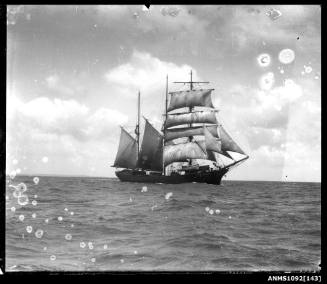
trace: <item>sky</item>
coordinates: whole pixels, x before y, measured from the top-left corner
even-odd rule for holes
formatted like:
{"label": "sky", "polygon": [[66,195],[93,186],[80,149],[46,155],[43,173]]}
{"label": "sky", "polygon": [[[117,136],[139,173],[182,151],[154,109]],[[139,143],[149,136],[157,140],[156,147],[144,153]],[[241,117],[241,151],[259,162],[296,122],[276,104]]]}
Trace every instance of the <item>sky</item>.
{"label": "sky", "polygon": [[219,109],[218,119],[250,158],[229,172],[226,179],[243,180],[307,181],[321,182],[321,9],[319,5],[249,5],[205,6],[151,5],[149,10],[141,5],[134,6],[94,5],[89,6],[20,5],[7,7],[7,122],[6,173],[31,174],[80,175],[114,177],[115,168],[110,167],[113,163],[118,147],[121,124],[130,131],[134,131],[137,115],[137,92],[141,91],[141,112],[159,130],[163,121],[166,73],[169,77],[169,91],[178,90],[182,87],[172,82],[188,80],[191,69],[195,80],[210,81],[210,87],[215,89],[212,94],[214,106]]}

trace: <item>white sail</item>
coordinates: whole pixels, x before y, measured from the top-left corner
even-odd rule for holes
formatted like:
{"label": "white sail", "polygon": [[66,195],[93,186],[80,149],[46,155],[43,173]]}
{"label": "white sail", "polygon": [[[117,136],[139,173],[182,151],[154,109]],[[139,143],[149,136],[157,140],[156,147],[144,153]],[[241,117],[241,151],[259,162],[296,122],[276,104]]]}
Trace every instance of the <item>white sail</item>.
{"label": "white sail", "polygon": [[195,112],[179,114],[169,114],[167,115],[167,119],[165,123],[165,128],[182,125],[184,124],[201,123],[207,123],[218,124],[217,119],[215,113],[215,111],[195,111]]}
{"label": "white sail", "polygon": [[139,157],[138,166],[143,169],[151,170],[156,171],[162,171],[162,167],[163,145],[163,136],[146,120],[145,128],[143,136],[142,144]]}
{"label": "white sail", "polygon": [[137,153],[138,151],[137,146],[137,142],[125,129],[121,128],[121,133],[119,145],[118,150],[114,164],[115,167],[134,169],[136,168],[137,164]]}
{"label": "white sail", "polygon": [[173,145],[168,145],[164,147],[164,153],[163,157],[165,166],[166,165],[168,165],[174,162],[184,162],[188,160],[189,159],[206,159],[207,157],[206,153],[204,152],[196,142],[186,142],[188,143],[184,143]]}
{"label": "white sail", "polygon": [[222,151],[227,152],[225,151],[230,151],[246,155],[245,153],[236,143],[222,126],[220,128],[220,136],[222,143]]}
{"label": "white sail", "polygon": [[[169,141],[171,140],[180,138],[185,137],[201,135],[204,135],[202,126],[197,126],[195,127],[176,128],[170,129],[166,129],[165,134],[165,141]],[[218,137],[217,126],[218,125],[209,125],[211,126],[207,126],[208,131],[215,137]]]}
{"label": "white sail", "polygon": [[208,89],[204,90],[195,90],[185,91],[175,92],[171,93],[171,98],[169,106],[167,110],[168,112],[179,108],[188,107],[193,107],[197,106],[213,108],[212,100],[211,99],[211,95],[212,89]]}

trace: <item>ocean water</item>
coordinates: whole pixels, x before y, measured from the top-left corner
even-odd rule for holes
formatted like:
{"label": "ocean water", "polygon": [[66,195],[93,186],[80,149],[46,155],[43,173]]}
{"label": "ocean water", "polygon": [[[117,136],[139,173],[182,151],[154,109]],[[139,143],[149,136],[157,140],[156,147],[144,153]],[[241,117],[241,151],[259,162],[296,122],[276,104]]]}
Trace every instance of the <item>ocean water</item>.
{"label": "ocean water", "polygon": [[[304,270],[319,270],[321,256],[321,183],[302,183],[223,181],[221,186],[194,183],[175,185],[124,183],[116,179],[76,177],[56,177],[40,176],[37,185],[31,176],[18,176],[13,179],[8,178],[6,190],[6,271],[129,271],[133,270],[150,271],[213,271],[242,271],[281,270],[285,271]],[[28,205],[19,205],[14,186],[25,183],[28,189],[23,193],[28,195],[29,201]],[[31,225],[32,233],[27,231]]]}

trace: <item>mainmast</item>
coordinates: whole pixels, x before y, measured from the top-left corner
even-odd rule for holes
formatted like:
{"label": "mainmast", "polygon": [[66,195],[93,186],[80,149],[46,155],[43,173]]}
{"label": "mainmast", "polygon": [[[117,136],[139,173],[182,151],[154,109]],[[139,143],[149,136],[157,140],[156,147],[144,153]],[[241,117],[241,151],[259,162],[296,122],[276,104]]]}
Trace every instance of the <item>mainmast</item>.
{"label": "mainmast", "polygon": [[137,157],[139,161],[140,147],[140,90],[138,93],[138,114],[137,121],[136,132],[135,130],[137,137],[137,151],[138,149],[137,153]]}
{"label": "mainmast", "polygon": [[[168,73],[166,76],[166,86],[165,103],[165,122],[167,121],[168,113],[167,108],[168,110]],[[163,174],[166,175],[166,168],[164,163],[164,159],[162,159],[163,165]],[[164,124],[164,138],[165,136],[166,132],[166,128]],[[163,139],[163,149],[165,144],[165,139]],[[163,156],[163,151],[162,154]]]}
{"label": "mainmast", "polygon": [[[210,82],[206,82],[194,81],[192,79],[192,69],[190,72],[190,81],[188,82],[173,82],[176,83],[190,84],[190,91],[194,90],[193,89],[193,84],[196,83],[203,83],[207,84]],[[189,107],[189,112],[187,113],[191,113],[193,111],[193,107]],[[188,138],[190,143],[193,139],[193,136],[189,136]],[[189,160],[189,165],[192,165],[192,159]],[[188,127],[192,127],[192,123],[188,125],[190,126]],[[166,113],[166,119],[167,117],[167,111]]]}

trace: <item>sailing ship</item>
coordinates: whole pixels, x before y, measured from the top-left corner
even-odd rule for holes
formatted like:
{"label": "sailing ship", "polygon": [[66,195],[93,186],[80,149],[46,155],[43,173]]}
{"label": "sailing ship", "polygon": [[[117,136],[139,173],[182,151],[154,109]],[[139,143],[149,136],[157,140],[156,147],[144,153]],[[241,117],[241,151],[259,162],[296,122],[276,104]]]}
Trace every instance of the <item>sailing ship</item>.
{"label": "sailing ship", "polygon": [[[214,184],[219,185],[223,176],[232,168],[238,165],[249,157],[232,138],[217,118],[216,114],[219,110],[213,106],[211,94],[214,89],[205,89],[199,88],[199,84],[206,84],[210,82],[197,82],[192,80],[192,70],[190,76],[190,81],[184,82],[175,82],[189,85],[187,90],[168,92],[168,74],[166,78],[166,94],[164,120],[161,132],[156,129],[147,118],[143,117],[145,121],[142,143],[140,143],[140,91],[138,95],[138,115],[134,138],[122,125],[118,150],[113,166],[116,168],[115,174],[121,181],[126,182],[158,183],[169,184],[187,183],[192,182]],[[238,153],[238,159],[231,153]],[[169,106],[167,100],[170,94]]]}

